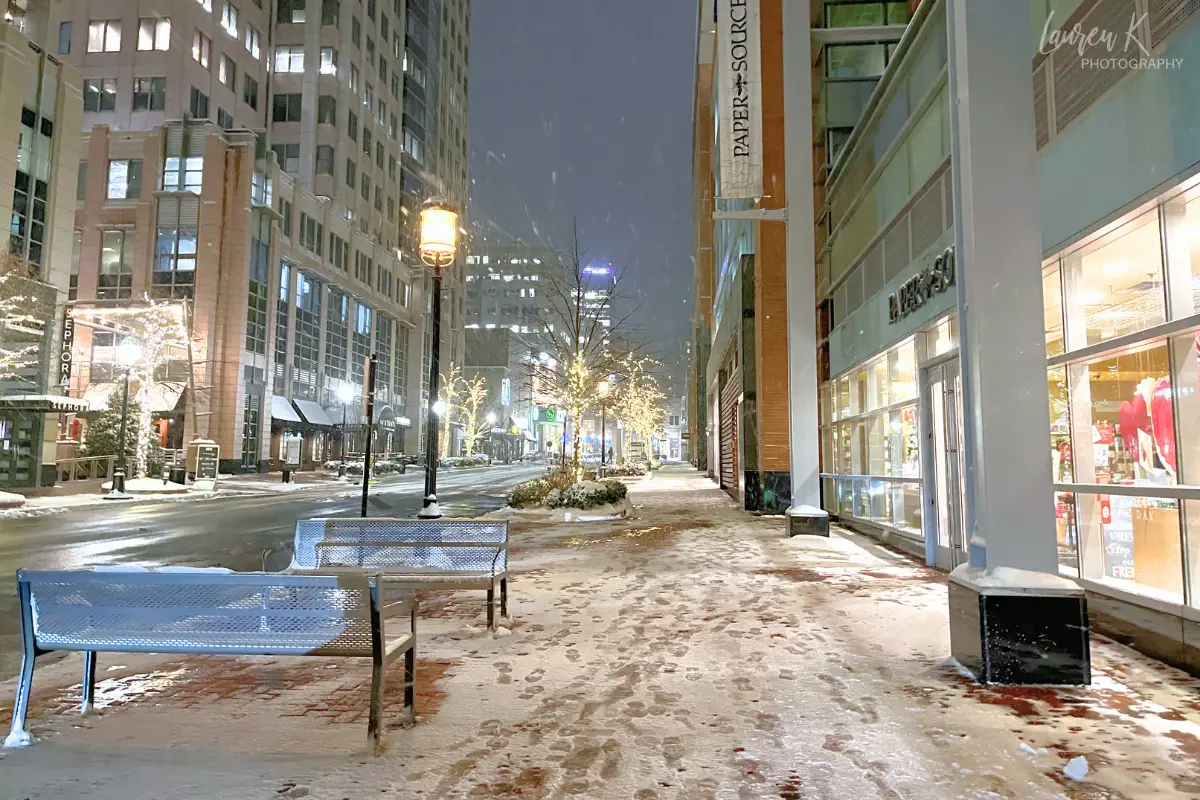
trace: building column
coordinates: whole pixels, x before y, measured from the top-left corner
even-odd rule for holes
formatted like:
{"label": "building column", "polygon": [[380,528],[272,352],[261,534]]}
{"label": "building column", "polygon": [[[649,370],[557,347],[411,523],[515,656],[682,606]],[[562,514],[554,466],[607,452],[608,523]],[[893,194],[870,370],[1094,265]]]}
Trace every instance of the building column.
{"label": "building column", "polygon": [[783,0],[783,33],[785,45],[783,55],[787,216],[786,271],[790,459],[792,508],[805,505],[820,509],[819,451],[814,228],[815,224],[812,143],[812,49],[810,27],[811,10],[808,0]]}
{"label": "building column", "polygon": [[1070,684],[1091,682],[1086,600],[1076,583],[1058,577],[1050,456],[1040,238],[1028,5],[1004,0],[948,0],[947,9],[956,249],[966,473],[966,524],[969,537],[969,561],[952,572],[949,592],[951,643],[954,656],[983,682]]}

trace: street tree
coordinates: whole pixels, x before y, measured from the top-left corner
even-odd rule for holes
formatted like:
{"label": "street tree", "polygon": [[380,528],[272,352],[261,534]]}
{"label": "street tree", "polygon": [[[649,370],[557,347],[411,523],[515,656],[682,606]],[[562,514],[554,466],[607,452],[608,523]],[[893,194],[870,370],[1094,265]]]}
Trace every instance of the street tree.
{"label": "street tree", "polygon": [[565,411],[571,424],[571,458],[575,481],[582,480],[580,421],[587,412],[598,407],[600,382],[619,372],[625,360],[638,354],[642,349],[630,322],[634,308],[619,317],[614,311],[614,301],[621,296],[621,275],[610,266],[593,267],[581,242],[578,225],[573,223],[567,234],[559,265],[549,265],[549,275],[539,290],[544,294],[542,311],[536,319],[538,332],[537,346],[546,356],[527,360],[528,383],[537,403],[556,406]]}
{"label": "street tree", "polygon": [[464,380],[462,388],[462,404],[466,442],[466,454],[468,458],[472,456],[478,440],[489,434],[492,427],[480,413],[488,396],[487,380],[482,376],[477,374],[469,380]]}
{"label": "street tree", "polygon": [[651,371],[658,363],[651,358],[630,356],[622,362],[620,376],[615,387],[615,401],[613,405],[615,416],[623,423],[626,435],[631,435],[644,444],[649,445],[653,437],[662,430],[665,419],[665,396],[660,387],[658,377]]}
{"label": "street tree", "polygon": [[441,415],[442,428],[441,433],[440,458],[452,457],[454,453],[450,453],[451,434],[453,422],[461,417],[462,411],[460,406],[464,389],[464,381],[461,369],[456,363],[450,362],[444,376],[439,390],[438,399],[443,405],[444,409]]}
{"label": "street tree", "polygon": [[125,412],[123,390],[116,390],[109,395],[107,406],[89,421],[85,451],[88,456],[117,456],[117,467],[128,465],[132,473],[129,477],[134,477],[138,474],[154,475],[160,473],[163,463],[163,455],[157,437],[151,437],[146,441],[138,427],[142,416],[142,408],[136,397],[131,395],[129,402],[124,444],[123,449],[120,436],[122,417]]}

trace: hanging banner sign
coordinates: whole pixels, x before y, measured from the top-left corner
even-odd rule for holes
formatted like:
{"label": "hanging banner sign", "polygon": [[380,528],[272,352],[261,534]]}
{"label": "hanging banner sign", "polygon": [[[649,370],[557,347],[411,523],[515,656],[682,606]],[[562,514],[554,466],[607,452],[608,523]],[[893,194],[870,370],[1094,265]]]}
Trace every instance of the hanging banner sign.
{"label": "hanging banner sign", "polygon": [[763,190],[760,24],[759,0],[717,0],[718,29],[717,39],[720,158],[719,197],[724,198],[760,198]]}
{"label": "hanging banner sign", "polygon": [[65,308],[61,336],[59,364],[58,385],[64,387],[69,386],[73,361],[73,349],[75,330],[75,323],[71,308]]}

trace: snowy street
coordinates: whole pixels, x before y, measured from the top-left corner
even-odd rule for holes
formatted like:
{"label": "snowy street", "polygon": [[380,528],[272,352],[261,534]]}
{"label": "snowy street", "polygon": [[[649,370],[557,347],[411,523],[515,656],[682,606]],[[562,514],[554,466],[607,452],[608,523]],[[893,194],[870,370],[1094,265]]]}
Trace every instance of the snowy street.
{"label": "snowy street", "polygon": [[[945,576],[839,529],[831,539],[785,538],[783,519],[748,516],[698,472],[671,466],[630,486],[637,519],[580,525],[512,522],[511,627],[492,637],[483,630],[482,592],[423,593],[418,652],[418,725],[387,731],[388,753],[373,759],[365,748],[369,664],[347,659],[100,656],[97,716],[77,716],[80,656],[42,665],[35,674],[31,748],[0,750],[0,794],[5,798],[271,798],[461,797],[730,798],[1164,798],[1200,796],[1200,682],[1100,637],[1093,640],[1093,686],[1081,689],[987,688],[961,676],[950,662]],[[8,725],[14,684],[0,683],[0,724]],[[398,689],[386,705],[394,723],[400,703]]]}

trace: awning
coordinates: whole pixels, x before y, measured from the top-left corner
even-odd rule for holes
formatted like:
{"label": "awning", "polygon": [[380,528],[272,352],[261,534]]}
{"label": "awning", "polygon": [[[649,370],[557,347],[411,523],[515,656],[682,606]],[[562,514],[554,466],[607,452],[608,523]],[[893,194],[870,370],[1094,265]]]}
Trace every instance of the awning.
{"label": "awning", "polygon": [[81,399],[57,395],[2,395],[0,399],[0,409],[47,412],[84,412],[89,410],[89,405]]}
{"label": "awning", "polygon": [[327,416],[325,412],[319,404],[315,402],[306,400],[293,400],[292,402],[307,423],[318,426],[333,427],[335,423]]}
{"label": "awning", "polygon": [[285,396],[275,395],[272,398],[271,414],[273,419],[279,421],[300,423],[301,419]]}
{"label": "awning", "polygon": [[84,392],[82,399],[89,407],[90,411],[100,411],[106,409],[109,404],[109,399],[113,392],[117,390],[117,383],[93,383],[88,385]]}
{"label": "awning", "polygon": [[160,413],[174,411],[177,405],[185,387],[183,383],[159,383],[153,384],[146,388],[145,394],[148,398],[146,402],[151,412]]}

